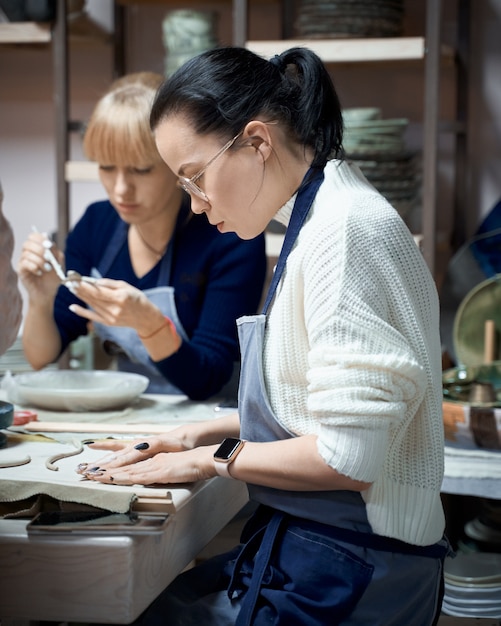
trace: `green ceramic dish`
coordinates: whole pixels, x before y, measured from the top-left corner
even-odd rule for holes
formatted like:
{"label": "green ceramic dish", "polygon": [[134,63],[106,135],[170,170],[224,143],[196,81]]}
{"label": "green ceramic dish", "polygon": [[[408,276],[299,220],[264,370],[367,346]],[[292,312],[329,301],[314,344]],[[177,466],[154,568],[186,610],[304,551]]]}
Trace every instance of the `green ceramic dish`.
{"label": "green ceramic dish", "polygon": [[493,386],[496,397],[495,402],[489,402],[475,403],[475,406],[479,406],[489,408],[501,406],[501,362],[498,361],[491,364],[476,366],[451,368],[443,372],[442,378],[443,390],[443,395],[445,400],[470,404],[470,396],[473,386],[477,383],[487,383]]}
{"label": "green ceramic dish", "polygon": [[465,366],[481,366],[484,362],[484,343],[485,323],[488,319],[494,321],[498,337],[498,343],[496,352],[495,361],[501,360],[499,335],[501,330],[501,275],[499,274],[494,277],[480,283],[468,293],[461,303],[455,316],[453,328],[453,343],[458,363]]}

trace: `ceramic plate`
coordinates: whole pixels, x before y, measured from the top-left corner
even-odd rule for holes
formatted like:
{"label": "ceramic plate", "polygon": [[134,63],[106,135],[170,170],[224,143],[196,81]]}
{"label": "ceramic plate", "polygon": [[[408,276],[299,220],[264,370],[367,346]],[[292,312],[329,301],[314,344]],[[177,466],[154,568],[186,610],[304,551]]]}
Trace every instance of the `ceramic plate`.
{"label": "ceramic plate", "polygon": [[467,554],[458,552],[455,558],[445,560],[444,577],[446,581],[456,584],[490,584],[499,585],[501,582],[501,554],[491,553],[471,553]]}
{"label": "ceramic plate", "polygon": [[[501,274],[482,282],[469,292],[460,305],[455,316],[453,328],[453,343],[458,362],[463,365],[472,366],[478,366],[484,363],[484,329],[486,320],[493,320],[499,337],[501,329]],[[499,360],[499,340],[498,343],[498,354],[494,360]]]}
{"label": "ceramic plate", "polygon": [[35,372],[23,373],[12,377],[7,390],[10,401],[23,406],[31,406],[48,410],[80,412],[85,411],[101,411],[121,408],[130,404],[147,388],[149,381],[147,377],[131,373],[108,371],[59,370],[50,370]]}

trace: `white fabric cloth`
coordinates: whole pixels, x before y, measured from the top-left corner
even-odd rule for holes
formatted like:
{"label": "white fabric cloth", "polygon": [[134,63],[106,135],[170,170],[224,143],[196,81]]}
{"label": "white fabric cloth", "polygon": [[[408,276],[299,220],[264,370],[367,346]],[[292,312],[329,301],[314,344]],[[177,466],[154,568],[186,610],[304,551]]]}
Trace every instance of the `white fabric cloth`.
{"label": "white fabric cloth", "polygon": [[17,275],[12,265],[12,256],[14,241],[11,226],[3,214],[2,210],[3,192],[0,185],[0,321],[0,355],[4,353],[7,349],[11,347],[15,340],[21,323],[22,307],[22,301],[20,292],[18,288],[18,280]]}
{"label": "white fabric cloth", "polygon": [[[325,168],[325,179],[290,256],[268,320],[263,359],[265,378],[271,405],[281,424],[296,434],[317,433],[319,438],[319,453],[330,466],[351,478],[374,483],[362,494],[366,502],[368,518],[375,532],[420,545],[432,544],[442,538],[445,522],[439,494],[443,476],[443,440],[439,308],[434,281],[406,225],[385,199],[370,185],[356,166],[347,162],[330,161]],[[293,205],[294,197],[277,213],[276,220],[288,224]]]}
{"label": "white fabric cloth", "polygon": [[445,445],[445,460],[446,474],[448,477],[467,478],[474,478],[501,479],[501,452],[478,449],[463,449]]}

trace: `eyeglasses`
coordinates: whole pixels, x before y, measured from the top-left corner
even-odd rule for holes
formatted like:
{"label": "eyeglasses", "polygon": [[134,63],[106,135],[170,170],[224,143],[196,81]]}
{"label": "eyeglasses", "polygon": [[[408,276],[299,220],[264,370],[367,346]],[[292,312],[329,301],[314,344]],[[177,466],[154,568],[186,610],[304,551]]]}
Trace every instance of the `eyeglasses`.
{"label": "eyeglasses", "polygon": [[178,186],[191,195],[192,194],[206,202],[210,201],[205,193],[195,182],[204,174],[208,167],[228,150],[242,133],[240,132],[229,141],[217,152],[215,156],[210,159],[202,169],[190,178],[188,178],[181,176],[178,177]]}

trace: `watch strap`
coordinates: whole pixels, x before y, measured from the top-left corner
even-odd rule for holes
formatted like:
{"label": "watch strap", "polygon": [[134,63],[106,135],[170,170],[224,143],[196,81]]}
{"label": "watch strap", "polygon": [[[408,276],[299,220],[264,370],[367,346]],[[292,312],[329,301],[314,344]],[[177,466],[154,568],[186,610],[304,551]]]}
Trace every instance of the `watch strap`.
{"label": "watch strap", "polygon": [[[228,468],[238,455],[246,442],[245,440],[234,438],[227,438],[222,443],[214,455],[214,463],[217,474],[223,477],[232,478]],[[234,449],[231,452],[230,456],[227,459],[222,456],[218,456],[218,452],[224,450],[225,444],[231,443]]]}
{"label": "watch strap", "polygon": [[227,478],[232,478],[232,477],[229,471],[229,467],[231,464],[230,462],[226,462],[218,461],[215,458],[214,462],[216,473],[220,476]]}

